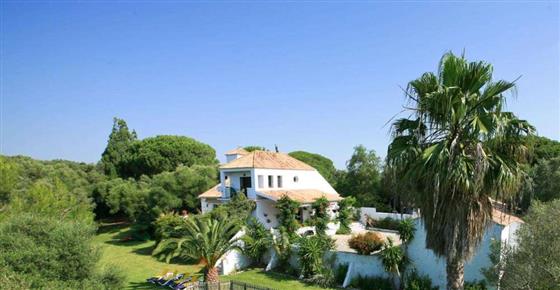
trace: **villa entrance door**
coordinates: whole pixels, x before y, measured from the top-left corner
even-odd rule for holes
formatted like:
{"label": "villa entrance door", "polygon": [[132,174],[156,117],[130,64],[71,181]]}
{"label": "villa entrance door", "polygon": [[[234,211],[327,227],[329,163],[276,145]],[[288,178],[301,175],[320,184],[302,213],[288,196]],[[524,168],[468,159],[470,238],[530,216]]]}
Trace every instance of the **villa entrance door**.
{"label": "villa entrance door", "polygon": [[248,177],[240,177],[240,189],[243,193],[244,191],[247,196],[247,188],[251,188],[252,186],[251,178],[250,176]]}

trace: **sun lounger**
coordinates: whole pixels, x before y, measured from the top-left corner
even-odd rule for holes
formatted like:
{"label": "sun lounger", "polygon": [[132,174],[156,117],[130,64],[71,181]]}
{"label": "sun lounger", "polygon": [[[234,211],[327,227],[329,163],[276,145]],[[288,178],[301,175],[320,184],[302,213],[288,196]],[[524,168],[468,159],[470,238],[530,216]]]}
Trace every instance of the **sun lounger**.
{"label": "sun lounger", "polygon": [[176,281],[184,277],[184,274],[180,273],[182,274],[179,274],[164,282],[165,283],[159,283],[159,282],[157,283],[161,285],[162,286],[167,286],[174,282],[175,281]]}
{"label": "sun lounger", "polygon": [[161,284],[162,282],[167,280],[175,274],[171,272],[169,272],[160,276],[157,276],[149,278],[146,281],[153,284]]}
{"label": "sun lounger", "polygon": [[191,276],[182,281],[177,283],[173,283],[169,285],[170,288],[176,290],[181,290],[185,288],[186,288],[186,284],[192,281],[192,276]]}

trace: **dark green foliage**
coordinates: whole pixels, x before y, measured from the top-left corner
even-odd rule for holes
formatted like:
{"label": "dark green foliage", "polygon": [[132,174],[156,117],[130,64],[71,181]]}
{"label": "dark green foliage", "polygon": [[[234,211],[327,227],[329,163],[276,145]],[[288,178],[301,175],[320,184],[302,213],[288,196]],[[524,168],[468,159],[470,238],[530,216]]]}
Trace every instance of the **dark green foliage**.
{"label": "dark green foliage", "polygon": [[296,151],[288,153],[290,156],[295,158],[315,168],[331,185],[335,185],[336,183],[335,175],[336,169],[333,162],[329,159],[319,154],[312,153],[304,151]]}
{"label": "dark green foliage", "polygon": [[0,155],[0,209],[9,202],[10,198],[12,194],[15,190],[18,182],[19,168],[17,164],[11,160]]}
{"label": "dark green foliage", "polygon": [[153,230],[152,224],[160,215],[174,211],[179,212],[186,210],[191,213],[196,212],[199,206],[198,195],[214,185],[217,172],[216,167],[195,165],[191,167],[180,166],[174,172],[165,172],[155,175],[151,178],[145,176],[138,180],[117,178],[99,183],[94,187],[93,194],[97,204],[107,210],[107,215],[123,215],[136,222],[139,228],[151,234]]}
{"label": "dark green foliage", "polygon": [[115,118],[113,120],[113,126],[106,148],[102,154],[100,164],[105,174],[112,178],[117,177],[120,173],[120,167],[127,151],[132,143],[137,139],[137,135],[135,131],[130,132],[126,123],[123,119]]}
{"label": "dark green foliage", "polygon": [[208,145],[197,141],[191,138],[183,136],[176,136],[162,135],[133,142],[129,147],[119,167],[119,172],[121,177],[129,177],[138,178],[142,175],[146,175],[150,176],[167,171],[174,171],[177,167],[182,166],[190,167],[196,165],[216,166],[218,163],[216,157],[215,150]]}
{"label": "dark green foliage", "polygon": [[168,214],[162,214],[155,220],[154,225],[155,230],[154,239],[158,242],[164,239],[175,238],[179,238],[185,234],[181,230],[184,225],[186,219],[187,218],[175,213],[170,213]]}
{"label": "dark green foliage", "polygon": [[335,280],[336,284],[341,286],[344,282],[344,280],[346,277],[348,271],[349,265],[345,263],[346,264],[341,264],[335,268],[335,274],[334,272],[335,278]]}
{"label": "dark green foliage", "polygon": [[139,183],[132,179],[127,179],[115,178],[106,181],[100,182],[94,185],[92,192],[92,196],[97,206],[96,211],[99,217],[106,217],[112,215],[118,215],[125,216],[134,221],[138,215],[147,208],[148,186],[148,182]]}
{"label": "dark green foliage", "polygon": [[416,271],[411,271],[408,275],[407,273],[403,289],[406,290],[437,290],[440,288],[432,285],[432,281],[428,275],[421,275]]}
{"label": "dark green foliage", "polygon": [[245,231],[245,235],[241,239],[243,242],[243,246],[242,250],[244,254],[252,259],[257,265],[261,265],[263,261],[262,259],[265,254],[270,248],[273,242],[271,232],[264,227],[256,218],[252,217],[246,223]]}
{"label": "dark green foliage", "polygon": [[464,286],[464,290],[486,290],[488,289],[485,282],[483,281],[466,281]]}
{"label": "dark green foliage", "polygon": [[311,219],[312,225],[315,225],[316,233],[320,235],[324,235],[330,221],[330,217],[327,211],[330,203],[325,197],[321,197],[313,202],[312,207],[314,213]]}
{"label": "dark green foliage", "polygon": [[560,157],[559,157],[548,160],[542,160],[535,166],[531,175],[533,180],[534,197],[539,200],[545,202],[560,198]]}
{"label": "dark green foliage", "polygon": [[[112,272],[99,272],[96,266],[99,259],[99,253],[92,245],[91,238],[96,229],[90,225],[77,221],[67,221],[52,217],[27,214],[15,214],[8,217],[0,223],[0,263],[0,268],[9,272],[0,280],[6,280],[15,285],[28,286],[35,289],[66,289],[70,288],[91,289],[119,289],[123,287],[123,280],[117,269]],[[16,278],[9,273],[18,273]]]}
{"label": "dark green foliage", "polygon": [[277,201],[275,206],[279,212],[277,216],[279,224],[281,230],[286,232],[293,238],[297,229],[298,229],[300,225],[296,219],[298,212],[300,204],[297,202],[292,200],[287,196],[283,196]]}
{"label": "dark green foliage", "polygon": [[393,219],[389,217],[379,220],[374,219],[368,216],[367,215],[366,225],[367,227],[371,227],[383,229],[393,230],[398,231],[400,226],[400,222],[397,220]]}
{"label": "dark green foliage", "polygon": [[252,200],[248,199],[244,194],[238,194],[233,197],[229,202],[221,205],[215,208],[206,215],[211,217],[215,219],[227,219],[232,221],[241,227],[251,215],[257,204]]}
{"label": "dark green foliage", "polygon": [[400,240],[401,240],[403,244],[408,244],[414,237],[416,228],[415,225],[414,220],[413,220],[409,218],[408,219],[404,219],[399,222],[398,229]]}
{"label": "dark green foliage", "polygon": [[261,146],[257,146],[251,145],[252,146],[247,146],[243,147],[243,149],[249,152],[258,151],[268,151],[268,149],[265,149],[267,148]]}
{"label": "dark green foliage", "polygon": [[351,232],[350,225],[352,220],[355,216],[355,210],[354,205],[357,200],[353,197],[349,196],[338,202],[339,209],[337,219],[340,225],[339,230],[338,228],[337,234],[350,234]]}
{"label": "dark green foliage", "polygon": [[350,284],[350,287],[359,289],[364,290],[373,290],[371,289],[380,290],[393,290],[391,279],[382,277],[367,277],[359,275],[360,276],[353,278]]}
{"label": "dark green foliage", "polygon": [[558,218],[560,215],[560,198],[546,203],[536,202],[531,206],[528,214],[524,219],[525,222],[517,232],[518,244],[516,248],[506,247],[502,248],[501,264],[494,268],[495,272],[502,274],[500,284],[500,289],[509,289],[516,290],[529,289],[556,290],[560,284],[560,228],[558,225]]}
{"label": "dark green foliage", "polygon": [[275,270],[285,273],[293,272],[289,263],[289,260],[292,254],[292,245],[290,239],[290,235],[285,231],[279,231],[276,236],[273,237],[272,247],[276,254],[278,258],[278,262],[275,268]]}
{"label": "dark green foliage", "polygon": [[380,211],[385,210],[390,210],[389,199],[385,196],[381,190],[381,160],[373,150],[368,150],[362,145],[354,147],[354,152],[347,164],[347,172],[337,174],[340,176],[337,181],[336,186],[336,190],[343,196],[352,196],[356,198],[357,206],[361,207],[365,206],[378,208]]}
{"label": "dark green foliage", "polygon": [[298,250],[298,254],[301,270],[301,275],[305,278],[310,278],[316,275],[324,274],[325,260],[325,254],[334,248],[334,240],[325,235],[313,235],[315,236],[301,237],[297,240]]}
{"label": "dark green foliage", "polygon": [[361,234],[350,237],[352,238],[348,241],[349,247],[357,251],[361,255],[369,255],[372,253],[381,249],[384,243],[383,238],[378,234],[374,232],[366,232]]}
{"label": "dark green foliage", "polygon": [[94,217],[92,211],[93,205],[87,196],[78,196],[68,191],[62,182],[55,179],[52,184],[45,180],[36,181],[27,191],[18,193],[9,203],[7,213],[10,214],[15,214],[23,212],[30,212],[36,214],[55,218],[61,220],[65,220],[80,221],[86,223],[92,224]]}
{"label": "dark green foliage", "polygon": [[525,137],[528,139],[528,143],[531,148],[533,152],[533,164],[543,160],[547,160],[555,158],[560,157],[560,141],[552,140],[545,137],[535,136]]}

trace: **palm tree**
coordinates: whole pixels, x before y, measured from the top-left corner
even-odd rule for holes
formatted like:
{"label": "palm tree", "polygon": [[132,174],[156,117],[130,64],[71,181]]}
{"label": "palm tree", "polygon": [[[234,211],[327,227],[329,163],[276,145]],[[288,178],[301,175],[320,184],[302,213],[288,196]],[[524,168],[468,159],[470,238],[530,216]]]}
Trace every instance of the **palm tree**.
{"label": "palm tree", "polygon": [[388,165],[399,173],[404,183],[412,184],[416,193],[415,202],[421,210],[427,235],[426,244],[435,254],[446,258],[447,289],[464,289],[464,262],[470,258],[478,245],[491,218],[492,206],[490,197],[502,199],[516,191],[523,175],[520,165],[524,160],[527,150],[522,137],[535,131],[528,122],[518,119],[513,113],[503,111],[506,99],[505,92],[515,92],[515,82],[492,81],[492,66],[484,62],[468,62],[463,56],[459,57],[447,52],[440,61],[438,74],[427,73],[409,83],[406,94],[410,104],[406,109],[411,113],[409,117],[396,120],[393,124],[393,139],[388,150]]}
{"label": "palm tree", "polygon": [[205,280],[208,282],[219,282],[219,276],[216,263],[222,256],[229,251],[238,248],[236,235],[239,229],[236,223],[228,220],[198,217],[189,219],[180,227],[185,227],[179,232],[185,232],[184,236],[180,238],[172,238],[164,240],[160,243],[154,251],[154,255],[165,257],[168,263],[172,258],[180,256],[185,256],[199,261],[205,265]]}
{"label": "palm tree", "polygon": [[273,243],[273,237],[271,232],[265,228],[263,224],[258,221],[255,217],[252,217],[247,220],[247,225],[245,228],[245,234],[241,238],[243,244],[242,251],[244,254],[252,259],[255,264],[260,264],[265,253],[272,247]]}

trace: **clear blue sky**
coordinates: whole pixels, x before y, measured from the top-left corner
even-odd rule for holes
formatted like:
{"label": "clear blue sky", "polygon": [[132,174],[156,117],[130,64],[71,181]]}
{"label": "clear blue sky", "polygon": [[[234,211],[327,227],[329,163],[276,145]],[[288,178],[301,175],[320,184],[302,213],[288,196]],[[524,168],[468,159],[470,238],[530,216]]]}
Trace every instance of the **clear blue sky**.
{"label": "clear blue sky", "polygon": [[522,75],[518,83],[518,99],[509,101],[509,109],[533,123],[541,135],[558,140],[560,136],[559,2],[460,3],[456,2],[345,3],[328,2],[218,3],[190,3],[175,1],[160,3],[72,3],[55,1],[51,4],[2,2],[1,11],[1,154],[21,154],[43,159],[59,158],[91,162],[98,161],[105,146],[114,116],[123,117],[141,138],[162,134],[187,135],[213,146],[221,159],[224,151],[240,145],[262,145],[272,149],[277,143],[281,151],[304,150],[322,154],[333,159],[337,167],[343,167],[356,144],[363,144],[385,157],[390,128],[384,124],[400,110],[404,99],[400,86],[428,71],[434,71],[442,54],[449,50],[459,53],[464,49],[469,59],[490,61],[495,67],[495,77],[512,80]]}

